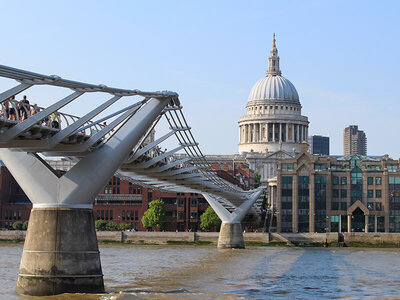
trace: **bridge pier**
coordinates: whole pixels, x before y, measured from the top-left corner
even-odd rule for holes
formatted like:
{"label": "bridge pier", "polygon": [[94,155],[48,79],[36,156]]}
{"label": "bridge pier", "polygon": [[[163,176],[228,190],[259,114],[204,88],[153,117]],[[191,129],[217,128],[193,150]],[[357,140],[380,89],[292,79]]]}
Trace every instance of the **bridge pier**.
{"label": "bridge pier", "polygon": [[221,220],[222,222],[219,235],[218,243],[217,247],[221,249],[234,248],[242,249],[246,247],[245,246],[243,234],[241,225],[241,221],[261,194],[264,190],[260,188],[254,192],[251,196],[232,212],[228,211],[216,197],[210,194],[202,194]]}
{"label": "bridge pier", "polygon": [[99,293],[104,292],[103,276],[101,266],[100,257],[94,225],[92,209],[72,208],[33,208],[31,212],[19,272],[17,284],[17,293],[39,296],[52,295],[63,293]]}
{"label": "bridge pier", "polygon": [[136,112],[124,121],[124,126],[119,127],[109,140],[95,151],[88,153],[66,173],[60,176],[35,153],[28,153],[12,149],[0,148],[0,157],[33,204],[17,282],[17,291],[22,294],[35,295],[51,295],[69,292],[73,293],[80,292],[103,292],[104,288],[100,259],[94,225],[92,209],[92,204],[96,196],[114,174],[129,155],[132,150],[156,119],[171,99],[167,97],[152,98]]}
{"label": "bridge pier", "polygon": [[221,225],[217,247],[221,249],[234,248],[240,249],[245,248],[244,239],[241,224],[240,222],[223,222]]}

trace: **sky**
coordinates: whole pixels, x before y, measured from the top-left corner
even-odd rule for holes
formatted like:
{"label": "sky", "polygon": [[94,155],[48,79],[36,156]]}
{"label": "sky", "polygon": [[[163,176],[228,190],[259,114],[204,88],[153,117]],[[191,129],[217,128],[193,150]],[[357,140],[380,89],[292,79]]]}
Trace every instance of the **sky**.
{"label": "sky", "polygon": [[[367,134],[369,155],[389,154],[393,158],[399,158],[400,140],[398,136],[400,129],[399,114],[400,108],[399,83],[400,1],[154,1],[6,1],[0,1],[1,23],[0,64],[50,75],[57,74],[63,78],[115,87],[148,91],[169,90],[179,93],[186,117],[203,152],[207,154],[232,154],[238,152],[238,119],[244,114],[248,96],[253,85],[265,75],[272,37],[275,31],[282,75],[291,81],[297,89],[302,106],[302,114],[310,118],[309,133],[329,136],[331,154],[343,154],[343,129],[349,125],[356,125]],[[46,93],[34,92],[38,105],[44,105],[51,97]],[[80,114],[80,107],[75,105],[70,113]],[[1,91],[6,83],[0,82]]]}

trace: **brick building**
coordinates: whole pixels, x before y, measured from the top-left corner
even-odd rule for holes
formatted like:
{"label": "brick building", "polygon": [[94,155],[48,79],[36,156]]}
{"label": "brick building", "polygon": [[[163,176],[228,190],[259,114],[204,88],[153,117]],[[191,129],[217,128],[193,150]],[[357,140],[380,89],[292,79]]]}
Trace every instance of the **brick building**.
{"label": "brick building", "polygon": [[[101,219],[108,221],[112,221],[118,224],[122,223],[128,223],[131,229],[142,231],[147,229],[143,227],[141,219],[148,208],[149,202],[158,199],[162,200],[165,204],[167,219],[166,229],[170,231],[198,231],[200,224],[200,215],[206,210],[209,205],[201,194],[191,193],[174,193],[148,189],[117,177],[113,176],[108,183],[94,200],[93,211],[95,221]],[[19,186],[6,167],[2,165],[0,171],[0,228],[12,228],[12,224],[17,221],[23,222],[29,220],[29,217],[32,205],[28,198]],[[227,165],[212,164],[221,177],[234,184],[240,185],[247,189],[252,187],[252,182],[254,182],[254,175],[251,170],[246,169],[246,165],[238,164],[235,168],[236,172],[229,172]],[[49,161],[49,164],[59,172],[67,172],[73,165],[70,161],[66,160]]]}

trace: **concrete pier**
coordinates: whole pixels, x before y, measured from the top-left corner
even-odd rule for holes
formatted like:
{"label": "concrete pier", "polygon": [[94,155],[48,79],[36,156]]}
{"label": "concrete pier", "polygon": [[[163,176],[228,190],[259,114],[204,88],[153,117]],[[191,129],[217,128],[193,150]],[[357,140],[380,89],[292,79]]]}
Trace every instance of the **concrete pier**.
{"label": "concrete pier", "polygon": [[37,296],[50,295],[72,292],[77,293],[91,293],[104,292],[103,277],[92,211],[91,209],[61,208],[33,208],[31,212],[18,276],[17,287],[17,293]]}
{"label": "concrete pier", "polygon": [[241,224],[240,222],[223,222],[221,225],[218,241],[218,245],[217,247],[221,249],[234,248],[245,248],[244,240],[243,235]]}

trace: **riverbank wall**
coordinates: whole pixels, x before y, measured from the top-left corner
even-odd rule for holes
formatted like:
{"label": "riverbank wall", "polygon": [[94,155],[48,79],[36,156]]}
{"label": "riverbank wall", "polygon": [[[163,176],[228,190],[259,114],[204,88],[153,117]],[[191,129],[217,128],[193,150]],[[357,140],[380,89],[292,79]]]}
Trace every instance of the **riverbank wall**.
{"label": "riverbank wall", "polygon": [[[387,246],[400,247],[400,233],[256,233],[250,232],[244,234],[245,243],[250,246],[253,245],[272,245],[313,246],[379,246]],[[219,232],[142,232],[98,231],[97,238],[100,243],[121,243],[151,245],[182,244],[197,244],[202,245],[213,244],[217,245]],[[0,241],[24,241],[26,231],[16,231],[0,231]]]}

